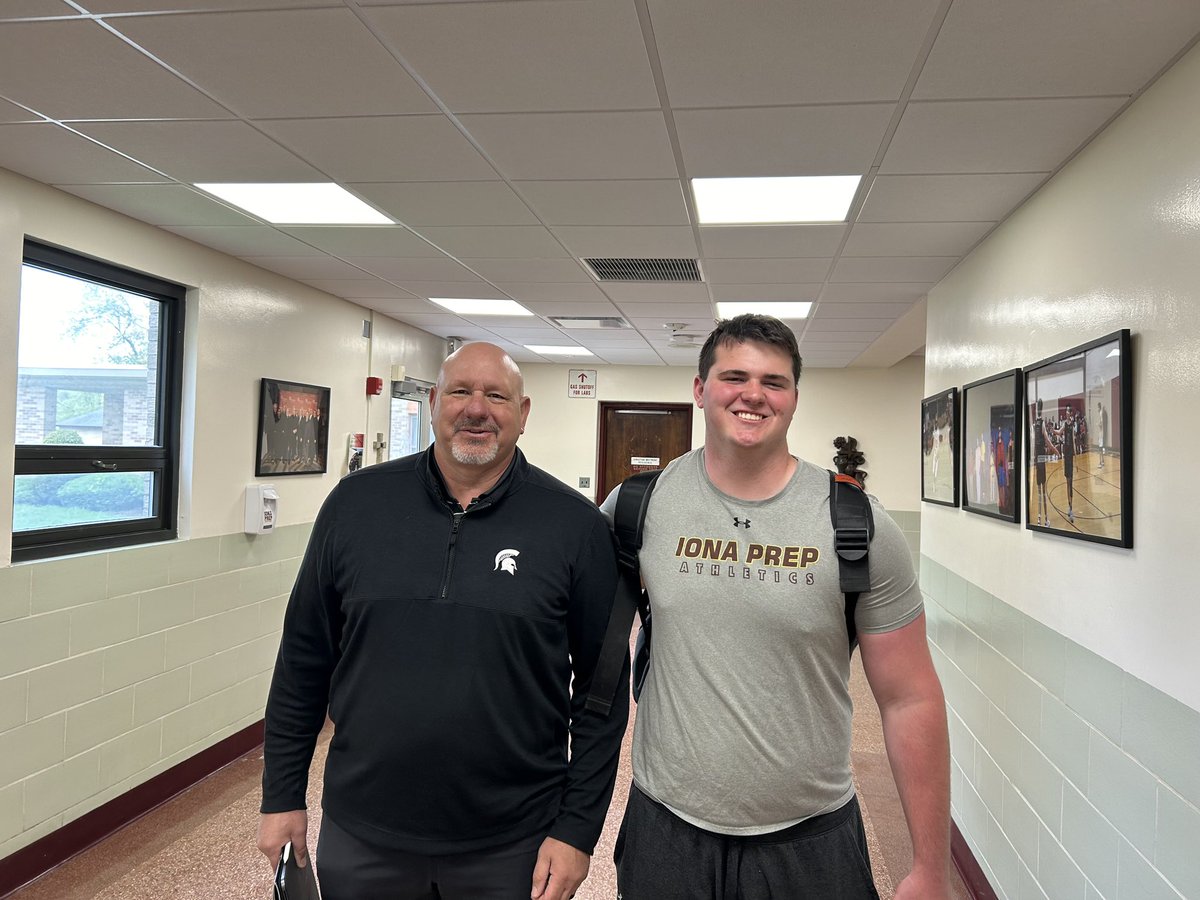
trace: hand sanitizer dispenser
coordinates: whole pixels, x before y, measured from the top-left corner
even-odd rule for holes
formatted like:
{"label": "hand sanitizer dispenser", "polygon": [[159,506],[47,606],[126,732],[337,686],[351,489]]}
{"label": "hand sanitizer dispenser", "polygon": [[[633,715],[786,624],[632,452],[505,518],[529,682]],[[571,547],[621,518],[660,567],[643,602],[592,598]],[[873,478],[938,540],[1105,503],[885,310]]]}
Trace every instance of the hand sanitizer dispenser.
{"label": "hand sanitizer dispenser", "polygon": [[278,511],[278,494],[273,484],[251,484],[246,487],[245,525],[244,532],[252,534],[264,534],[273,532],[276,524]]}

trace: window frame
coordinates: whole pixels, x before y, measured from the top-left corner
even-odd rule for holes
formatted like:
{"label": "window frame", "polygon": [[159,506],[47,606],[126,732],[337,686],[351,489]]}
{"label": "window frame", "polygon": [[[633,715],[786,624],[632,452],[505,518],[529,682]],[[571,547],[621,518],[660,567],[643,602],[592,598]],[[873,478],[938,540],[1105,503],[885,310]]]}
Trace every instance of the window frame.
{"label": "window frame", "polygon": [[180,444],[186,287],[26,237],[21,265],[59,273],[146,297],[160,303],[155,430],[151,446],[114,446],[14,444],[14,475],[69,474],[116,472],[150,473],[153,477],[153,515],[143,518],[16,531],[10,521],[13,562],[171,540],[177,537]]}

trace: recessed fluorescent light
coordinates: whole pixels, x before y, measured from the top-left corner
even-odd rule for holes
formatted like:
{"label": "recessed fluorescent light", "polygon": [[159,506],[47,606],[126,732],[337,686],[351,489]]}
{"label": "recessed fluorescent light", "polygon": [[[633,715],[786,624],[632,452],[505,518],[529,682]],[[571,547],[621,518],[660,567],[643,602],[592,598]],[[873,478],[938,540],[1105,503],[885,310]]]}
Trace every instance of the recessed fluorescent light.
{"label": "recessed fluorescent light", "polygon": [[692,178],[692,187],[700,224],[747,224],[829,222],[844,221],[860,181],[860,176],[819,176],[813,177]]}
{"label": "recessed fluorescent light", "polygon": [[196,187],[231,203],[273,224],[308,225],[351,225],[396,224],[393,220],[374,209],[338,185],[331,183],[196,183]]}
{"label": "recessed fluorescent light", "polygon": [[513,300],[491,299],[436,298],[430,297],[431,302],[460,315],[479,316],[530,316],[534,314]]}
{"label": "recessed fluorescent light", "polygon": [[805,301],[798,302],[717,302],[717,310],[720,318],[727,319],[743,314],[750,313],[772,316],[779,319],[803,319],[807,317],[813,303]]}
{"label": "recessed fluorescent light", "polygon": [[540,355],[556,356],[567,356],[578,357],[593,356],[592,352],[585,348],[576,346],[525,345],[526,349],[531,351]]}

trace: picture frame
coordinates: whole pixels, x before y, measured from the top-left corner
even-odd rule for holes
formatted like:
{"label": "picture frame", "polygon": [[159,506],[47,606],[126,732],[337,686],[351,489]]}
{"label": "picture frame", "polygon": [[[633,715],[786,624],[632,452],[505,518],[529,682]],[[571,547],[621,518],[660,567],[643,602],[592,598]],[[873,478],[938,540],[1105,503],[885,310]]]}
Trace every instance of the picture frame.
{"label": "picture frame", "polygon": [[921,404],[921,459],[922,463],[921,498],[924,502],[957,507],[959,502],[959,392],[956,386],[924,399]]}
{"label": "picture frame", "polygon": [[259,393],[259,420],[255,472],[255,477],[321,474],[327,472],[330,396],[331,388],[270,378],[262,378]]}
{"label": "picture frame", "polygon": [[1021,439],[1023,417],[1021,401],[1023,385],[1022,370],[1018,368],[981,379],[962,387],[962,509],[1016,524],[1020,522],[1022,499],[1020,474],[1022,470]]}
{"label": "picture frame", "polygon": [[1132,421],[1133,405],[1131,334],[1127,328],[1096,339],[1026,367],[1023,409],[1026,426],[1026,529],[1125,548],[1133,547]]}

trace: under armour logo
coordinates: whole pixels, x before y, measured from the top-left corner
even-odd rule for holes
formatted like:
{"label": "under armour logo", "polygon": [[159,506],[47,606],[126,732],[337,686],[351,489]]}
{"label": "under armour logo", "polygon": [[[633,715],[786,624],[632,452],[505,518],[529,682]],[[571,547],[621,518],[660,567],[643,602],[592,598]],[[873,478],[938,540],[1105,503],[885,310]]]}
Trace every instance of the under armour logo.
{"label": "under armour logo", "polygon": [[742,527],[747,529],[750,527],[751,521],[748,519],[742,519],[738,517],[733,517],[733,524],[737,527]]}
{"label": "under armour logo", "polygon": [[519,551],[512,549],[503,549],[496,555],[494,571],[504,571],[511,575],[516,575],[516,558],[519,554]]}

